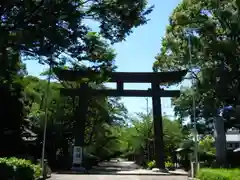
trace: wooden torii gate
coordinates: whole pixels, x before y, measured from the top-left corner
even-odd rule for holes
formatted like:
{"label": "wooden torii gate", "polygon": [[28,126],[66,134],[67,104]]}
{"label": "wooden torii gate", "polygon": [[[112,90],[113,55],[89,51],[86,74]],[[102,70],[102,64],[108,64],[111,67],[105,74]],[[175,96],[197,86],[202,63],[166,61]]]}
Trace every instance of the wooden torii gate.
{"label": "wooden torii gate", "polygon": [[[84,133],[85,127],[88,97],[94,95],[116,96],[133,97],[152,97],[153,116],[154,128],[154,134],[155,154],[156,166],[161,170],[165,170],[164,155],[163,128],[162,122],[161,101],[160,97],[176,97],[180,95],[180,91],[176,90],[165,90],[160,88],[160,84],[169,83],[177,83],[182,81],[184,76],[187,74],[187,70],[181,70],[183,71],[161,72],[112,72],[107,74],[109,78],[108,82],[113,82],[117,84],[117,89],[92,89],[86,84],[81,84],[79,89],[61,89],[61,93],[67,96],[77,96],[81,97],[81,101],[79,101],[79,107],[77,111],[78,116],[76,117],[81,117],[81,120],[78,120],[76,124],[75,147],[84,147]],[[77,81],[83,78],[91,79],[99,75],[100,73],[88,70],[84,71],[74,71],[70,70],[56,69],[55,72],[60,80],[71,81]],[[124,90],[124,83],[151,83],[151,89],[145,90]],[[73,167],[80,167],[82,162],[73,162]],[[82,158],[82,153],[80,155]]]}

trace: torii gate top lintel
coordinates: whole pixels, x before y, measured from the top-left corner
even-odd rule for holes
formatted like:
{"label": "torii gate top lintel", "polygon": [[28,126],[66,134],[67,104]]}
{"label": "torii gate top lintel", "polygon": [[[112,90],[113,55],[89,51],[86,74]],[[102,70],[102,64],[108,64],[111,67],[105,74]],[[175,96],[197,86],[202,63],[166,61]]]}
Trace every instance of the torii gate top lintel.
{"label": "torii gate top lintel", "polygon": [[[162,83],[177,83],[182,81],[184,76],[187,74],[188,70],[182,70],[180,71],[159,72],[109,72],[107,75],[109,78],[107,82],[114,82],[135,83],[150,83],[152,82],[161,84]],[[60,80],[72,81],[76,81],[83,77],[85,77],[89,78],[93,77],[93,78],[100,74],[97,72],[89,70],[84,70],[78,71],[59,69],[55,69],[54,71]]]}

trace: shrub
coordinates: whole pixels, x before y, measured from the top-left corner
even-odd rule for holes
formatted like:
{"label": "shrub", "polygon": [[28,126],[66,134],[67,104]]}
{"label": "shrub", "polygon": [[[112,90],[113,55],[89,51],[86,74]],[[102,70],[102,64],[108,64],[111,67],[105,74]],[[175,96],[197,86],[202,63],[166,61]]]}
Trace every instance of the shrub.
{"label": "shrub", "polygon": [[5,180],[13,178],[12,177],[13,172],[14,174],[14,169],[6,158],[0,158],[0,175],[1,179]]}
{"label": "shrub", "polygon": [[0,158],[0,174],[1,180],[5,180],[12,179],[14,176],[15,180],[34,180],[40,177],[41,171],[41,169],[39,165],[35,165],[31,163],[31,161],[23,159],[13,158]]}
{"label": "shrub", "polygon": [[165,166],[167,169],[171,169],[174,168],[174,164],[172,162],[168,161],[165,162]]}
{"label": "shrub", "polygon": [[199,173],[197,174],[197,178],[201,180],[239,180],[240,178],[240,170],[238,169],[216,169],[206,168],[202,168],[204,169],[200,169]]}
{"label": "shrub", "polygon": [[[40,165],[38,165],[32,164],[32,168],[34,169],[34,179],[39,179],[40,175],[41,177],[42,170]],[[48,170],[50,173],[49,167]]]}
{"label": "shrub", "polygon": [[[147,167],[151,169],[156,167],[156,162],[154,159],[153,161],[149,161],[147,164]],[[175,166],[174,165],[172,162],[168,161],[165,162],[165,166],[167,169],[171,169]]]}
{"label": "shrub", "polygon": [[147,167],[151,169],[155,167],[156,167],[156,161],[154,159],[153,161],[149,161],[147,164]]}

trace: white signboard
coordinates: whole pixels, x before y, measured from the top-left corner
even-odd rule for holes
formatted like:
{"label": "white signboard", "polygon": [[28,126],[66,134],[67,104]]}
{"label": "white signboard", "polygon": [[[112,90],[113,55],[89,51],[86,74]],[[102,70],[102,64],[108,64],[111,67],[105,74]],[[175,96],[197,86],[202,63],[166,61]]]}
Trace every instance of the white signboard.
{"label": "white signboard", "polygon": [[82,147],[80,146],[74,146],[73,153],[73,164],[81,164],[82,162]]}

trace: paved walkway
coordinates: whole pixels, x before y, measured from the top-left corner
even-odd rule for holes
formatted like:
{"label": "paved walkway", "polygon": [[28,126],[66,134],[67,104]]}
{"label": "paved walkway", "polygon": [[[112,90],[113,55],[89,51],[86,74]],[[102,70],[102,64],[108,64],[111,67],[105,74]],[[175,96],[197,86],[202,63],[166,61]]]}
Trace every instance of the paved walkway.
{"label": "paved walkway", "polygon": [[109,162],[104,162],[99,164],[99,166],[90,171],[90,174],[109,174],[128,175],[171,175],[187,175],[187,173],[185,171],[181,170],[169,171],[168,173],[152,171],[152,170],[143,169],[132,161],[111,161]]}
{"label": "paved walkway", "polygon": [[102,175],[98,174],[94,175],[83,175],[77,174],[79,175],[61,174],[53,174],[51,178],[51,180],[185,180],[189,179],[185,176],[181,176],[167,175],[169,176],[163,175],[164,176],[158,175],[139,175],[141,176],[134,175]]}
{"label": "paved walkway", "polygon": [[80,174],[68,173],[56,174],[52,174],[51,180],[105,180],[186,180],[188,179],[186,173],[182,171],[176,171],[168,173],[154,172],[150,170],[140,169],[139,165],[138,167],[134,162],[126,161],[111,161],[109,162],[104,162],[100,164],[100,165],[89,172],[89,174]]}

